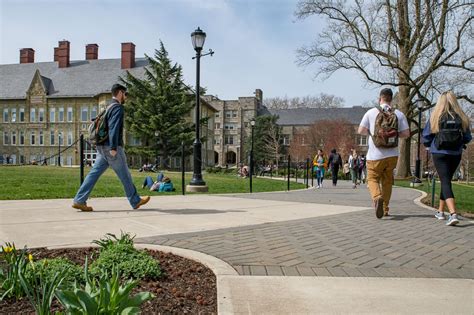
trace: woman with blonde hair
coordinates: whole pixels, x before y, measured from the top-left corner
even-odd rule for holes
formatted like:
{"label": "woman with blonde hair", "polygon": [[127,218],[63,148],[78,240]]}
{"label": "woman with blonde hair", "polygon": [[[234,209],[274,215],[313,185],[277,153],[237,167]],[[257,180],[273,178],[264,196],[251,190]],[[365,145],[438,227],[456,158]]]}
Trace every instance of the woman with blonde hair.
{"label": "woman with blonde hair", "polygon": [[441,94],[433,111],[423,131],[423,142],[425,146],[430,148],[434,164],[440,178],[441,184],[440,201],[438,211],[435,215],[438,220],[445,220],[444,209],[446,205],[450,213],[446,225],[453,226],[460,223],[456,212],[455,201],[451,181],[454,174],[461,160],[462,151],[466,144],[472,140],[469,117],[463,111],[459,105],[455,95],[452,91],[448,91]]}

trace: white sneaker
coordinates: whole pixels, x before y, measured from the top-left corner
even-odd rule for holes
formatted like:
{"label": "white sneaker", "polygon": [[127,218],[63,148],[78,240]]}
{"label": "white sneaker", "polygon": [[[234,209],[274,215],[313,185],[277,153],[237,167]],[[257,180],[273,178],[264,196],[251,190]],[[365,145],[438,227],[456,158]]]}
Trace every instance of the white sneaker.
{"label": "white sneaker", "polygon": [[459,222],[458,218],[456,213],[455,213],[451,215],[450,214],[448,221],[446,223],[447,226],[454,226],[458,224]]}
{"label": "white sneaker", "polygon": [[320,185],[319,185],[315,188],[320,189]]}
{"label": "white sneaker", "polygon": [[439,220],[445,220],[445,217],[444,212],[437,211],[435,215],[435,219],[436,218]]}

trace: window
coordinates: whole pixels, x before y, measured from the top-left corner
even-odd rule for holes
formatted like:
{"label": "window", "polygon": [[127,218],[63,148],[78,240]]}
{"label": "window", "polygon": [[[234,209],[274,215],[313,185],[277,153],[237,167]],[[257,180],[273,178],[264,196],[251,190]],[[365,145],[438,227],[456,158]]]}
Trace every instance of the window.
{"label": "window", "polygon": [[233,110],[235,111],[231,111],[232,117],[232,118],[236,118],[237,116],[237,111]]}
{"label": "window", "polygon": [[225,117],[227,118],[231,118],[231,111],[225,111]]}
{"label": "window", "polygon": [[220,116],[220,112],[216,112],[215,114],[215,118],[219,118]]}
{"label": "window", "polygon": [[67,135],[67,143],[68,147],[70,145],[72,145],[73,141],[73,135],[72,131],[69,131]]}
{"label": "window", "polygon": [[72,107],[68,107],[67,110],[67,120],[68,122],[72,122],[73,120],[73,109]]}
{"label": "window", "polygon": [[44,135],[43,131],[39,131],[39,145],[44,145]]}
{"label": "window", "polygon": [[30,122],[36,122],[36,110],[35,108],[31,108],[30,111]]}
{"label": "window", "polygon": [[11,137],[11,143],[12,145],[16,145],[16,131],[13,131]]}
{"label": "window", "polygon": [[214,143],[215,145],[219,145],[220,143],[220,138],[214,138]]}
{"label": "window", "polygon": [[51,130],[50,135],[50,145],[55,145],[55,137],[54,130]]}
{"label": "window", "polygon": [[36,144],[35,131],[31,131],[30,136],[30,143],[31,145],[35,145]]}
{"label": "window", "polygon": [[9,112],[8,108],[6,108],[4,109],[3,118],[3,122],[5,122],[5,123],[9,121]]}
{"label": "window", "polygon": [[60,107],[59,109],[58,116],[58,122],[64,122],[64,107]]}
{"label": "window", "polygon": [[234,136],[228,135],[226,136],[225,137],[225,142],[226,146],[228,144],[233,145],[234,143]]}
{"label": "window", "polygon": [[220,129],[220,123],[215,123],[215,129]]}
{"label": "window", "polygon": [[358,135],[357,138],[357,144],[360,146],[367,146],[367,136],[362,135]]}
{"label": "window", "polygon": [[235,124],[225,124],[224,127],[224,129],[229,130],[234,130],[235,128]]}
{"label": "window", "polygon": [[17,115],[16,108],[12,108],[14,109],[11,109],[11,122],[16,122],[17,118],[16,113]]}
{"label": "window", "polygon": [[93,106],[91,112],[91,120],[96,118],[97,116],[97,106]]}
{"label": "window", "polygon": [[24,145],[25,142],[24,131],[20,131],[20,145]]}
{"label": "window", "polygon": [[24,122],[25,120],[25,110],[24,108],[20,108],[20,122]]}
{"label": "window", "polygon": [[10,144],[9,143],[10,138],[9,133],[10,132],[5,131],[4,134],[4,140],[3,144],[6,145]]}
{"label": "window", "polygon": [[282,137],[282,141],[283,145],[290,145],[290,136],[288,135],[283,135]]}
{"label": "window", "polygon": [[44,122],[45,118],[44,120],[44,108],[40,108],[39,111],[39,116],[38,121],[40,122]]}
{"label": "window", "polygon": [[50,122],[55,122],[55,108],[50,108]]}
{"label": "window", "polygon": [[87,106],[83,106],[81,109],[81,121],[83,122],[87,122],[89,121],[88,116],[88,108]]}

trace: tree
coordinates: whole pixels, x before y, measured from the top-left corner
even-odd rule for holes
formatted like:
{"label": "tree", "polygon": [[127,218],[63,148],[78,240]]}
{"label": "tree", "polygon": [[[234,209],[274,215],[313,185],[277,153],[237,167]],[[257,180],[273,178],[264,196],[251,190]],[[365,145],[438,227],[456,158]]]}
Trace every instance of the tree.
{"label": "tree", "polygon": [[344,106],[344,99],[340,97],[334,95],[323,93],[321,93],[317,96],[309,96],[288,98],[287,96],[283,97],[266,98],[264,101],[264,105],[268,108],[273,109],[279,109],[302,108],[335,108]]}
{"label": "tree", "polygon": [[308,139],[311,145],[313,155],[320,147],[327,155],[332,149],[336,149],[342,156],[348,156],[355,143],[354,127],[348,121],[342,120],[320,120],[322,121],[317,121],[311,125],[308,131]]}
{"label": "tree", "polygon": [[[276,115],[265,115],[263,116],[257,116],[254,128],[254,160],[257,161],[270,160],[275,161],[277,168],[283,150],[281,128],[277,123],[279,117]],[[250,152],[251,141],[246,141],[245,148],[245,152]]]}
{"label": "tree", "polygon": [[314,152],[314,148],[308,140],[309,140],[308,134],[305,132],[294,133],[292,140],[289,147],[289,152],[288,152],[291,157],[292,161],[298,162],[305,161],[309,157],[310,159]]}
{"label": "tree", "polygon": [[[356,70],[368,84],[392,86],[398,88],[398,107],[415,126],[417,112],[415,101],[420,100],[424,102],[423,110],[431,108],[440,92],[453,88],[459,97],[473,103],[472,89],[468,92],[474,80],[473,72],[474,48],[472,29],[470,23],[472,19],[471,6],[468,1],[401,0],[369,1],[357,0],[348,5],[345,1],[321,0],[301,0],[297,5],[296,17],[303,19],[316,14],[327,19],[327,27],[320,33],[316,43],[298,49],[298,61],[300,65],[307,66],[317,62],[319,66],[316,74],[328,77],[338,70]],[[409,175],[410,164],[410,139],[401,139],[399,164],[397,168],[397,175],[404,177]],[[422,128],[417,128],[412,135],[418,132]]]}
{"label": "tree", "polygon": [[183,83],[181,66],[176,63],[172,63],[162,42],[160,40],[160,49],[155,51],[154,57],[145,56],[149,64],[145,69],[145,75],[143,79],[134,76],[127,71],[126,77],[121,79],[127,87],[129,94],[129,98],[125,106],[127,129],[134,136],[143,141],[143,146],[130,148],[132,153],[141,154],[151,157],[154,155],[163,157],[162,162],[163,167],[167,166],[166,160],[169,156],[180,148],[182,140],[187,148],[191,147],[193,140],[193,124],[185,119],[193,107],[194,97],[189,88]]}

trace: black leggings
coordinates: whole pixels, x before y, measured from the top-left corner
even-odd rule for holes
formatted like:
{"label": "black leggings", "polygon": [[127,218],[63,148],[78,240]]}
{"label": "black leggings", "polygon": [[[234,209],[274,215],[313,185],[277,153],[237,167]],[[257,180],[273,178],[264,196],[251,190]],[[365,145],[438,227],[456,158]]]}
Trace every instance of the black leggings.
{"label": "black leggings", "polygon": [[441,188],[440,199],[444,201],[445,200],[450,198],[454,198],[451,182],[453,176],[461,160],[461,155],[436,154],[432,154],[434,164],[440,178],[441,184]]}

